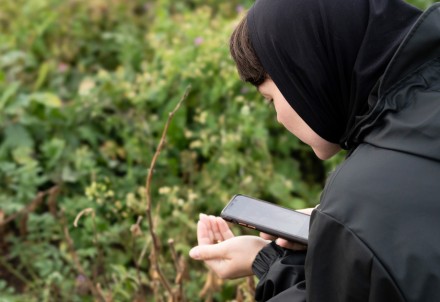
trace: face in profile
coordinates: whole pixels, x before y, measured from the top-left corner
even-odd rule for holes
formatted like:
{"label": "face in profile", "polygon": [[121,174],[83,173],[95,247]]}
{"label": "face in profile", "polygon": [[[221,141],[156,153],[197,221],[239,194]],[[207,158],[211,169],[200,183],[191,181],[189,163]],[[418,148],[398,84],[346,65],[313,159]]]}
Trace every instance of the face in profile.
{"label": "face in profile", "polygon": [[285,127],[290,132],[303,142],[312,148],[317,157],[323,160],[328,159],[337,153],[340,149],[339,145],[330,142],[322,138],[314,131],[310,128],[291,106],[284,97],[272,79],[266,79],[262,84],[257,87],[259,91],[265,99],[272,103],[275,109],[277,116],[277,121]]}

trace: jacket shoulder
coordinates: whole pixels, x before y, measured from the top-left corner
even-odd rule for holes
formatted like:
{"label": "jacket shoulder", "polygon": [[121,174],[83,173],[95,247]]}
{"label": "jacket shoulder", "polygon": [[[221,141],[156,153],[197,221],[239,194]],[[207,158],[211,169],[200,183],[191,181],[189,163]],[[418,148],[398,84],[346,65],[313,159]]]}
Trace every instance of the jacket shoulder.
{"label": "jacket shoulder", "polygon": [[313,214],[310,232],[309,245],[306,263],[306,276],[308,301],[348,301],[352,302],[371,301],[379,302],[392,301],[405,301],[400,290],[386,269],[368,246],[350,229],[333,217],[319,210],[315,210]]}
{"label": "jacket shoulder", "polygon": [[379,97],[389,89],[405,75],[418,68],[419,66],[440,56],[440,3],[435,3],[422,14],[407,34],[396,52],[387,67],[382,78],[379,89]]}
{"label": "jacket shoulder", "polygon": [[[371,295],[377,292],[374,288],[384,282],[387,288],[394,288],[396,298],[388,301],[440,301],[440,270],[431,264],[440,262],[440,243],[435,239],[440,228],[438,195],[439,191],[438,185],[434,180],[440,178],[440,164],[431,159],[392,149],[386,149],[368,144],[361,144],[330,178],[322,197],[320,206],[311,222],[309,244],[309,252],[315,251],[316,255],[311,254],[310,259],[326,258],[335,271],[327,278],[342,278],[345,272],[353,281],[360,277],[369,287],[367,293]],[[326,273],[325,263],[320,262],[317,270]],[[368,275],[369,270],[378,272],[375,277]],[[309,264],[317,266],[315,262]]]}

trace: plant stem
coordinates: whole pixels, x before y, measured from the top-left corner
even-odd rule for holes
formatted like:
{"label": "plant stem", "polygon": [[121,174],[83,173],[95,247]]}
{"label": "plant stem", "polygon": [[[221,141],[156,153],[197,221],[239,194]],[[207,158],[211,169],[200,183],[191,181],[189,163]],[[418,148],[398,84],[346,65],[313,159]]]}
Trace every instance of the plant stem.
{"label": "plant stem", "polygon": [[161,283],[165,288],[171,297],[174,297],[173,291],[170,284],[164,275],[160,267],[158,259],[158,255],[160,255],[160,245],[159,240],[156,233],[152,215],[151,184],[152,178],[155,165],[158,158],[164,145],[167,132],[172,119],[175,113],[180,107],[183,102],[187,97],[190,90],[190,86],[188,86],[184,94],[173,110],[169,114],[167,121],[163,130],[161,138],[156,151],[153,156],[148,173],[146,181],[145,189],[146,203],[146,212],[150,235],[152,239],[153,243],[153,248],[150,257],[152,264],[154,270],[157,274]]}
{"label": "plant stem", "polygon": [[18,279],[27,285],[26,286],[26,287],[30,287],[31,286],[31,282],[18,271],[13,268],[7,261],[5,261],[3,256],[1,256],[0,259],[0,265],[2,266]]}

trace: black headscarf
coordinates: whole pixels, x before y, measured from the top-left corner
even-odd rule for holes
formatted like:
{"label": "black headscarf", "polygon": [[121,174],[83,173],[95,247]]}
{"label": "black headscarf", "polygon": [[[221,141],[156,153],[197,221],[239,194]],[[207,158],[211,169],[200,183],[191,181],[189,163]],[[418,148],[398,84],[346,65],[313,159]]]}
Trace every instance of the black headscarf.
{"label": "black headscarf", "polygon": [[253,46],[264,68],[293,108],[312,129],[323,138],[331,142],[340,144],[343,148],[347,146],[347,135],[355,122],[355,117],[366,113],[368,109],[368,97],[406,33],[421,14],[419,10],[400,0],[258,0],[248,13],[248,28]]}

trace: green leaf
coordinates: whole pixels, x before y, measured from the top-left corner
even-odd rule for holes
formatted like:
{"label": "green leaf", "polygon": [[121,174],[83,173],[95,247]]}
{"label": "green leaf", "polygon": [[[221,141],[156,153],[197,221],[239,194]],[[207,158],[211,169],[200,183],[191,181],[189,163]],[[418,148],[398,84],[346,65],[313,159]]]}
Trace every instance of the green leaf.
{"label": "green leaf", "polygon": [[50,169],[54,167],[54,166],[60,158],[64,150],[66,143],[64,140],[58,138],[54,138],[49,141],[44,143],[41,149],[42,149],[44,156],[47,160],[47,168]]}
{"label": "green leaf", "polygon": [[0,67],[4,68],[13,66],[27,60],[28,59],[28,55],[24,52],[23,51],[13,50],[0,57]]}
{"label": "green leaf", "polygon": [[5,139],[2,146],[4,148],[30,147],[33,147],[34,143],[34,142],[31,136],[26,128],[21,125],[17,124],[14,124],[7,127],[6,126],[5,133]]}
{"label": "green leaf", "polygon": [[48,74],[50,70],[50,64],[49,66],[48,62],[43,62],[45,63],[41,64],[40,69],[39,67],[38,77],[35,83],[33,88],[35,91],[42,87],[42,86],[45,82],[47,78]]}
{"label": "green leaf", "polygon": [[14,94],[15,95],[20,87],[20,83],[16,82],[13,83],[8,85],[8,87],[3,93],[0,99],[0,111],[1,111],[5,108],[6,108],[8,102],[11,98]]}
{"label": "green leaf", "polygon": [[12,155],[13,158],[16,163],[23,165],[30,164],[28,163],[34,162],[34,160],[31,155],[32,155],[32,148],[31,148],[27,146],[22,146],[13,150]]}
{"label": "green leaf", "polygon": [[62,175],[61,176],[62,180],[66,182],[70,182],[72,183],[77,181],[78,180],[78,176],[76,172],[71,169],[70,167],[66,166],[65,166],[62,171]]}
{"label": "green leaf", "polygon": [[43,105],[47,107],[56,108],[57,108],[61,107],[62,103],[61,99],[56,95],[52,93],[46,92],[44,93],[35,93],[29,96],[32,100]]}

